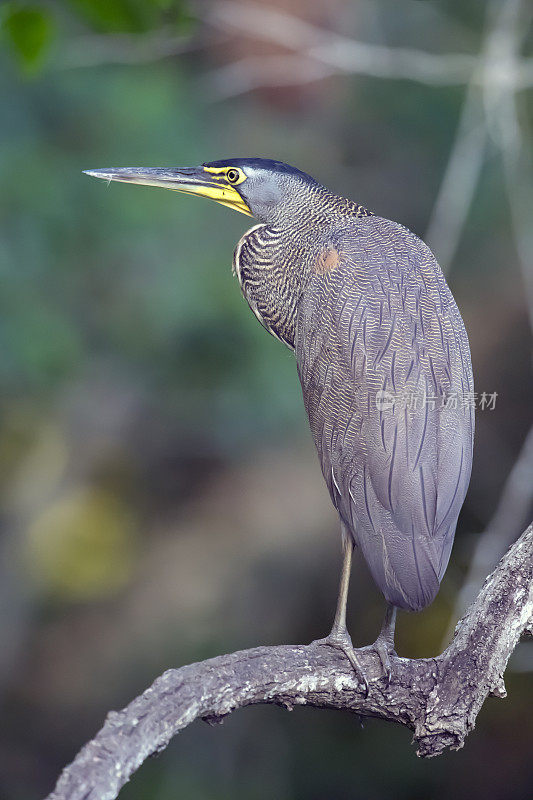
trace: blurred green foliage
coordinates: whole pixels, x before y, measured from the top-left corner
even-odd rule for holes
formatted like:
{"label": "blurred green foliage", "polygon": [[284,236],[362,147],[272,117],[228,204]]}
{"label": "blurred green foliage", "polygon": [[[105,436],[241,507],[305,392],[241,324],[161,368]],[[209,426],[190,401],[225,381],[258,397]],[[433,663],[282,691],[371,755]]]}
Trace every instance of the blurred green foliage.
{"label": "blurred green foliage", "polygon": [[56,29],[53,17],[49,10],[41,6],[9,2],[0,7],[0,34],[7,43],[22,69],[29,73],[35,72],[41,67],[50,48]]}
{"label": "blurred green foliage", "polygon": [[180,27],[189,23],[190,17],[185,0],[67,0],[67,5],[97,30],[104,32],[142,33],[162,24]]}
{"label": "blurred green foliage", "polygon": [[138,34],[165,27],[180,32],[186,32],[191,28],[192,18],[187,0],[68,0],[44,3],[30,3],[12,0],[0,6],[0,40],[4,41],[21,69],[26,75],[35,75],[46,63],[56,37],[68,35],[71,29],[83,25],[101,33]]}
{"label": "blurred green foliage", "polygon": [[93,489],[71,493],[65,498],[47,508],[45,513],[39,516],[28,532],[28,567],[36,576],[37,583],[43,583],[48,596],[69,600],[86,600],[95,596],[99,598],[108,593],[114,593],[125,585],[131,577],[131,569],[135,556],[130,508],[118,500],[115,494]]}

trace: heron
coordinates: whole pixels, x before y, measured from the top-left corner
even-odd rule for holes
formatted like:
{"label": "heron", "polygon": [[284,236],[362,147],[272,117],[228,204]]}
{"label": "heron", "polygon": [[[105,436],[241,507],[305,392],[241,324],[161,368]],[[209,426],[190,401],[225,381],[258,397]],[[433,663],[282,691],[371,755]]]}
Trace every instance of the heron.
{"label": "heron", "polygon": [[340,521],[343,561],[332,632],[318,643],[342,650],[368,693],[368,681],[347,629],[346,611],[353,550],[361,553],[387,604],[383,624],[372,647],[381,662],[380,677],[390,682],[397,608],[418,612],[433,602],[448,564],[458,518],[470,480],[474,432],[473,383],[469,344],[463,320],[437,261],[428,246],[410,230],[329,189],[304,172],[280,161],[257,158],[231,158],[186,168],[118,168],[87,170],[87,174],[101,179],[154,186],[205,197],[255,218],[256,224],[243,234],[234,251],[233,269],[249,307],[266,330],[294,352],[306,411],[324,478]]}

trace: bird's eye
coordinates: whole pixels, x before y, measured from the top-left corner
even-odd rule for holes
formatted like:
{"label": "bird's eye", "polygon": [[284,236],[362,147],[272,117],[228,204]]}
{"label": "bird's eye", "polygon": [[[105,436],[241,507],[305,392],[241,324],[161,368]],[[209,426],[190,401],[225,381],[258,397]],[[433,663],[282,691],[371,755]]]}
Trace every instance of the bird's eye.
{"label": "bird's eye", "polygon": [[240,177],[240,172],[236,169],[232,168],[228,170],[226,174],[228,182],[234,184],[238,182]]}

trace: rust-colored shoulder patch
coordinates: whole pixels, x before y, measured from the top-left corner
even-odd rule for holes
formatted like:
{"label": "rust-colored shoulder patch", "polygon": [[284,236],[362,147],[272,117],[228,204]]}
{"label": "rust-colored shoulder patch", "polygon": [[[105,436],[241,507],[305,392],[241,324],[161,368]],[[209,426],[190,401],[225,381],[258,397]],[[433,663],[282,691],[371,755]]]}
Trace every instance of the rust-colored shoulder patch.
{"label": "rust-colored shoulder patch", "polygon": [[316,274],[325,275],[335,270],[341,264],[341,256],[334,246],[327,247],[321,252],[314,265],[314,271]]}

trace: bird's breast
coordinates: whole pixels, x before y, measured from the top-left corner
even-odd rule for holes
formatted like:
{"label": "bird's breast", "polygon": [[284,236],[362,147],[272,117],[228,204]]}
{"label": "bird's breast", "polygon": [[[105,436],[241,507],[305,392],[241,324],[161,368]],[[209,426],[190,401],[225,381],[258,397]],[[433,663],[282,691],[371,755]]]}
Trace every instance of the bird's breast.
{"label": "bird's breast", "polygon": [[260,224],[247,231],[239,242],[234,253],[233,270],[237,277],[244,296],[254,314],[268,331],[290,348],[294,350],[296,315],[298,301],[301,293],[302,277],[308,264],[313,258],[312,248],[296,240],[286,231],[277,230],[264,224]]}

